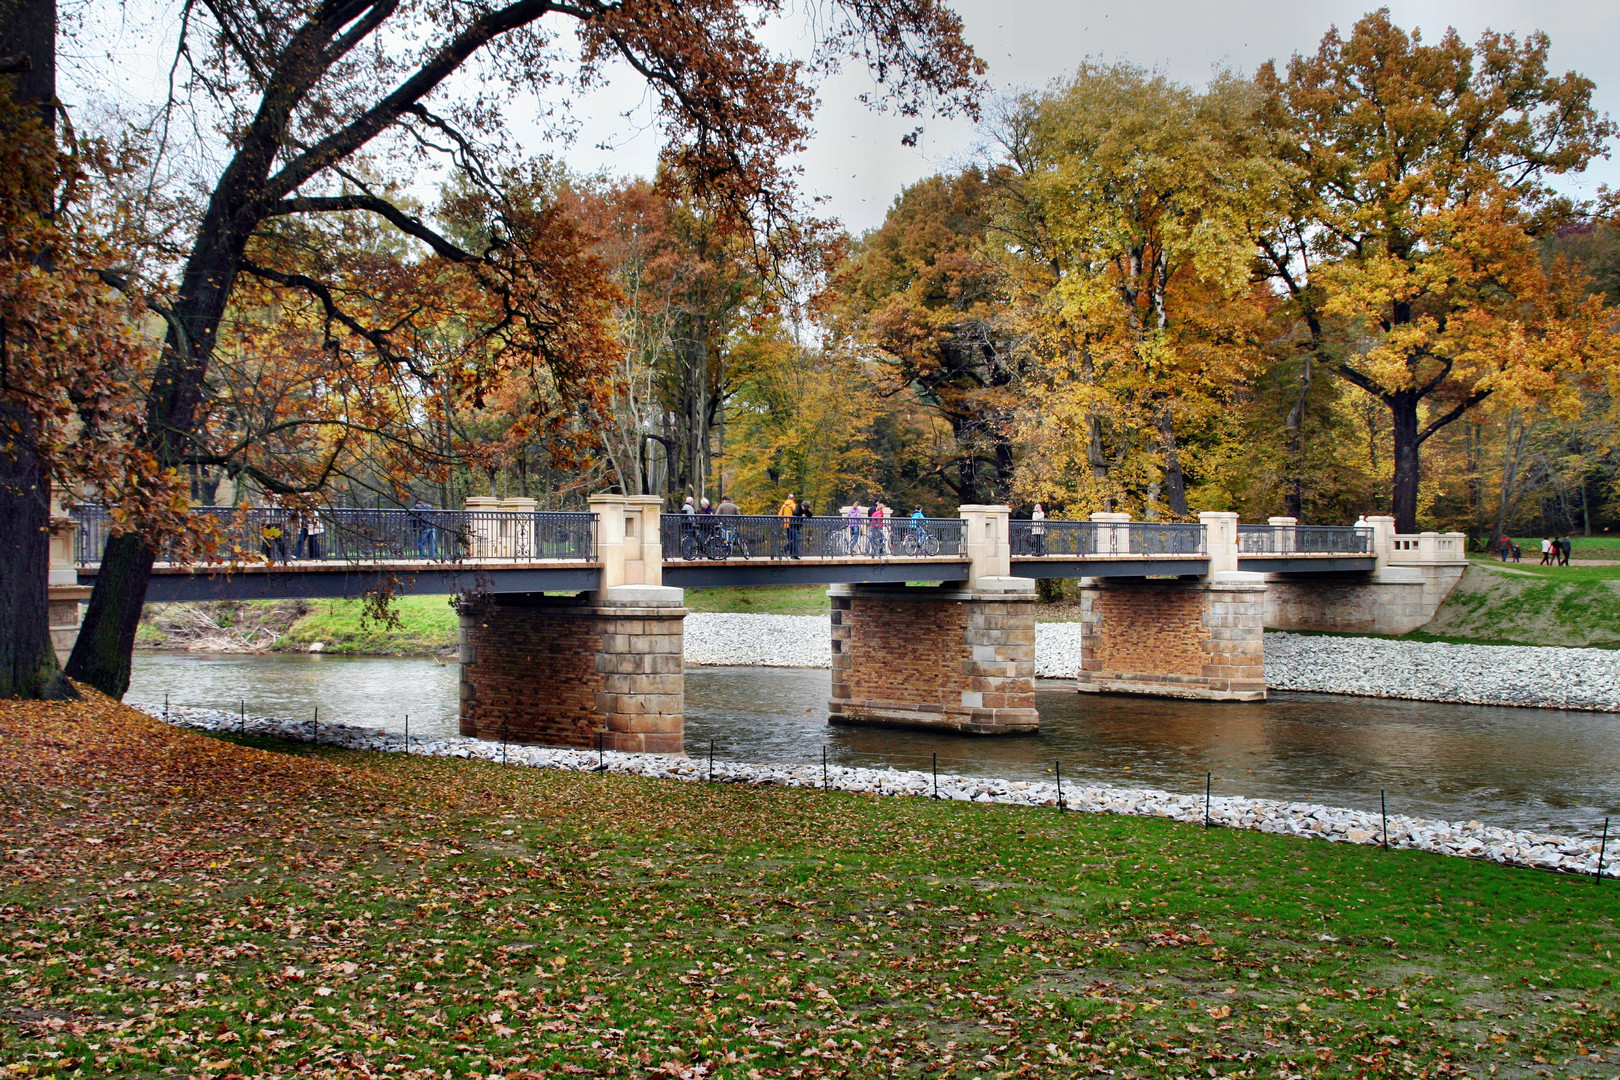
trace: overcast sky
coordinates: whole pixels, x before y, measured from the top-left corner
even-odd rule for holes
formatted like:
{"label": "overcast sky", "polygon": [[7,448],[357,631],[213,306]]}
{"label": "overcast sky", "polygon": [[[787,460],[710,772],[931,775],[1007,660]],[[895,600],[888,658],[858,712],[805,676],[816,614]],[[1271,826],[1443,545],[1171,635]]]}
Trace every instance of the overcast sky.
{"label": "overcast sky", "polygon": [[[966,24],[966,36],[988,64],[992,92],[1002,94],[1041,85],[1073,70],[1083,58],[1131,61],[1187,83],[1199,84],[1224,67],[1251,74],[1265,60],[1313,51],[1330,24],[1347,29],[1373,5],[1335,0],[1075,0],[954,0]],[[819,210],[858,231],[877,225],[900,188],[926,175],[973,159],[984,138],[963,120],[929,120],[919,147],[907,148],[899,141],[911,125],[901,119],[872,114],[857,99],[871,85],[864,71],[851,70],[823,87],[816,136],[802,161],[805,191],[826,199]],[[1419,28],[1430,42],[1454,25],[1470,43],[1486,28],[1523,35],[1538,29],[1550,34],[1554,69],[1575,70],[1596,81],[1599,108],[1620,118],[1620,0],[1391,0],[1392,16],[1402,28]],[[546,146],[537,126],[514,114],[513,134],[530,152],[558,152],[578,170],[646,175],[653,169],[659,142],[658,131],[647,128],[645,110],[627,120],[645,100],[634,75],[615,79],[607,89],[572,105],[582,133],[570,147]],[[128,96],[150,100],[172,55],[172,40],[163,40],[168,3],[156,0],[150,8],[137,1],[118,5],[98,32],[106,41],[82,40],[86,62],[64,76],[93,79],[102,90],[119,85]],[[1584,174],[1559,185],[1574,194],[1592,195],[1601,182],[1620,187],[1620,161],[1600,160]],[[97,54],[99,44],[114,55],[111,64]],[[133,18],[142,9],[156,17]]]}

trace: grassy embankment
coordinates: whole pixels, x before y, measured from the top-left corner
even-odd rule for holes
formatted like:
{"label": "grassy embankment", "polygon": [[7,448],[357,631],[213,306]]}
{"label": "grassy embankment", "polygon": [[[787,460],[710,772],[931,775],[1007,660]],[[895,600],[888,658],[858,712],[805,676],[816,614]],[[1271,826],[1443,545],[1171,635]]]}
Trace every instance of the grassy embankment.
{"label": "grassy embankment", "polygon": [[1616,1075],[1620,1068],[1615,891],[1578,879],[1446,858],[1123,817],[502,768],[491,763],[350,753],[254,740],[248,746],[175,730],[101,700],[84,706],[0,704],[0,972],[0,1075],[265,1075],[789,1077],[1306,1076]]}

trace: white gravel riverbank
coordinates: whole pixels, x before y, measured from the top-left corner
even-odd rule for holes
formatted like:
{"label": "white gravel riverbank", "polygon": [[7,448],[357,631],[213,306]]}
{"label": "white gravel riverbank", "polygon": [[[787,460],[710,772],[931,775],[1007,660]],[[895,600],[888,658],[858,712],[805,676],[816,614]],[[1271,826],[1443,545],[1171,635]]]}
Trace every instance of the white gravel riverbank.
{"label": "white gravel riverbank", "polygon": [[[924,772],[833,766],[810,763],[794,766],[715,761],[711,778],[707,762],[679,756],[618,754],[501,744],[459,737],[411,738],[408,747],[402,735],[338,724],[241,716],[214,710],[178,707],[150,712],[178,726],[318,742],[348,749],[502,761],[509,765],[587,771],[603,765],[611,772],[677,780],[828,788],[872,795],[925,797],[933,795],[933,777]],[[1600,841],[1503,829],[1475,822],[1457,823],[1396,815],[1387,819],[1388,846],[1591,876],[1599,871]],[[1210,824],[1331,841],[1373,845],[1383,842],[1385,824],[1378,815],[1317,804],[1218,796],[1208,802]],[[1203,795],[1064,783],[1060,788],[1064,806],[1072,811],[1162,817],[1187,822],[1204,821]],[[1056,808],[1060,794],[1056,783],[949,775],[939,775],[938,797],[952,800]],[[1620,859],[1604,859],[1601,869],[1605,877],[1620,877]]]}
{"label": "white gravel riverbank", "polygon": [[[1368,638],[1320,637],[1274,632],[1266,634],[1266,680],[1273,689],[1460,703],[1610,711],[1620,711],[1620,652],[1608,650],[1407,642]],[[685,660],[696,665],[830,667],[830,636],[827,616],[689,614],[685,626]],[[1036,676],[1043,678],[1073,678],[1079,672],[1080,623],[1038,623],[1036,638]]]}

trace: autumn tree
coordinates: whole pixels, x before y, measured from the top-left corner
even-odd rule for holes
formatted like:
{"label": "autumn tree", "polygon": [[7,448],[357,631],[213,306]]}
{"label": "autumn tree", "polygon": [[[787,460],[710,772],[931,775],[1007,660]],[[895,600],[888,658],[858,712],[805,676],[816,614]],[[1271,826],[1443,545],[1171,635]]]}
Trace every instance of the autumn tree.
{"label": "autumn tree", "polygon": [[[590,83],[620,61],[647,82],[669,135],[666,165],[729,213],[755,223],[765,244],[794,213],[794,188],[781,163],[804,145],[813,102],[812,79],[849,55],[870,64],[889,101],[911,116],[928,106],[970,109],[980,64],[960,38],[960,22],[940,0],[830,0],[816,9],[817,50],[809,62],[775,56],[758,39],[758,18],[782,13],[777,0],[707,0],[677,5],[648,0],[557,5],[549,0],[401,5],[394,0],[253,0],[242,4],[208,0],[183,7],[176,61],[186,78],[180,100],[206,101],[229,148],[191,220],[175,288],[164,304],[166,336],[146,392],[141,448],[162,467],[181,473],[200,452],[199,423],[222,319],[243,276],[308,296],[334,334],[371,346],[381,362],[409,370],[415,356],[389,327],[353,310],[325,279],[255,246],[277,220],[340,213],[374,214],[474,280],[488,307],[490,332],[514,344],[493,354],[508,364],[527,356],[546,367],[565,401],[595,392],[593,366],[570,352],[571,332],[554,333],[566,312],[569,260],[583,245],[546,249],[547,230],[519,228],[522,203],[502,203],[496,167],[505,109],[513,95],[561,82]],[[116,696],[128,686],[129,656],[155,552],[152,536],[128,530],[110,540],[68,672]],[[458,169],[500,209],[497,245],[470,251],[363,176],[355,163],[363,152],[408,172],[434,160]],[[456,370],[458,395],[475,403],[505,375],[500,366]],[[552,37],[571,30],[580,42],[580,67],[560,70]],[[475,62],[484,76],[468,94],[458,94],[452,77]],[[540,247],[506,242],[519,232],[535,238]],[[431,385],[442,375],[419,370],[414,376]]]}
{"label": "autumn tree", "polygon": [[939,471],[962,504],[1002,500],[1009,492],[1015,467],[1012,425],[1022,353],[1016,324],[1009,318],[1007,282],[990,249],[994,193],[982,169],[970,168],[954,174],[931,177],[908,187],[896,200],[881,226],[859,240],[831,282],[832,306],[839,331],[867,353],[881,394],[916,394],[950,426],[954,444],[943,451]]}
{"label": "autumn tree", "polygon": [[[1012,104],[996,128],[1007,163],[998,173],[999,228],[1009,236],[1007,263],[1042,371],[1033,379],[1024,428],[1034,440],[1024,492],[1030,498],[1100,508],[1117,498],[1150,506],[1149,491],[1159,489],[1172,516],[1188,514],[1186,431],[1207,431],[1255,365],[1255,301],[1249,286],[1254,234],[1268,224],[1282,192],[1281,171],[1258,119],[1259,96],[1245,83],[1225,77],[1198,91],[1128,64],[1085,65],[1072,76]],[[1069,461],[1077,446],[1085,460]]]}
{"label": "autumn tree", "polygon": [[73,486],[146,507],[145,521],[169,525],[184,508],[183,496],[134,444],[141,420],[124,388],[141,377],[144,350],[138,332],[143,310],[132,308],[110,284],[125,279],[114,269],[127,264],[132,250],[107,205],[96,197],[96,186],[128,165],[116,147],[74,134],[63,122],[55,90],[55,4],[49,0],[0,0],[0,138],[6,149],[0,161],[0,553],[0,697],[65,697],[74,693],[61,674],[49,634],[47,589],[52,492]]}
{"label": "autumn tree", "polygon": [[1395,26],[1386,8],[1362,18],[1347,38],[1330,30],[1313,56],[1295,56],[1282,74],[1268,63],[1256,79],[1270,99],[1269,122],[1280,138],[1279,154],[1297,175],[1291,222],[1264,238],[1265,271],[1290,300],[1314,363],[1374,397],[1390,412],[1393,462],[1392,505],[1399,530],[1417,530],[1422,445],[1495,394],[1533,398],[1557,390],[1560,374],[1606,358],[1610,347],[1607,315],[1570,275],[1539,260],[1532,232],[1556,215],[1549,177],[1579,171],[1602,150],[1613,126],[1592,107],[1592,81],[1572,72],[1557,76],[1548,69],[1548,38],[1486,32],[1471,49],[1451,30],[1432,46]]}

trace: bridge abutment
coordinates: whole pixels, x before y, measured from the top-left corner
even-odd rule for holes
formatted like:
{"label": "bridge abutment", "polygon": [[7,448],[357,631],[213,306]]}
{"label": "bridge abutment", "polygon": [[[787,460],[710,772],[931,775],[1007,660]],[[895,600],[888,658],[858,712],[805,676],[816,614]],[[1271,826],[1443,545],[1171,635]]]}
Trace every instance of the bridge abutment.
{"label": "bridge abutment", "polygon": [[1264,700],[1266,693],[1263,664],[1263,618],[1267,585],[1262,574],[1219,570],[1205,579],[1091,578],[1081,581],[1081,670],[1076,680],[1079,691],[1236,701]]}
{"label": "bridge abutment", "polygon": [[945,729],[978,735],[1034,732],[1040,725],[1034,695],[1035,597],[1032,579],[986,576],[966,588],[943,586],[926,588],[891,585],[839,585],[831,586],[832,688],[828,720],[836,724]]}
{"label": "bridge abutment", "polygon": [[683,750],[684,724],[683,595],[680,589],[631,584],[577,597],[503,595],[474,598],[461,607],[461,734],[485,739],[621,751],[680,754]]}

